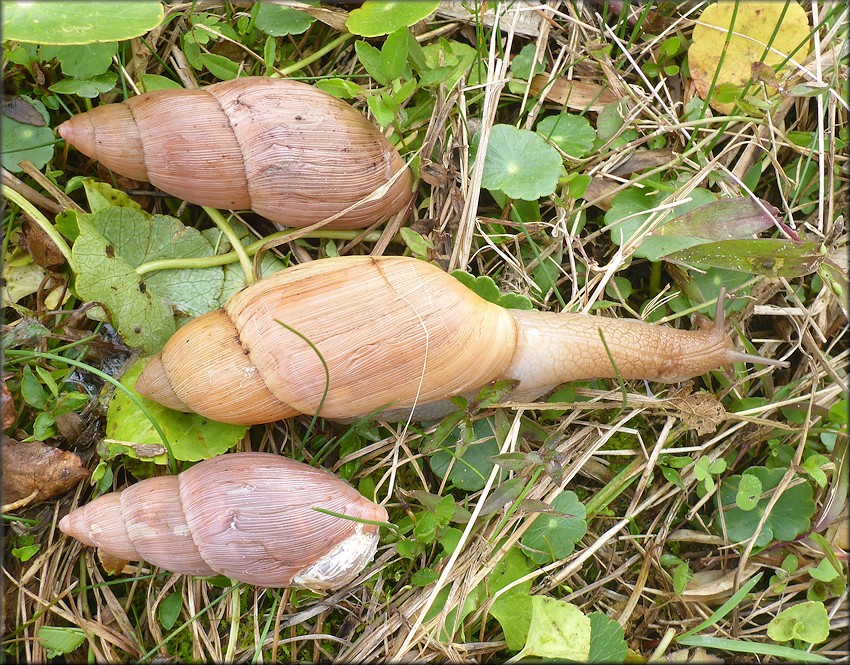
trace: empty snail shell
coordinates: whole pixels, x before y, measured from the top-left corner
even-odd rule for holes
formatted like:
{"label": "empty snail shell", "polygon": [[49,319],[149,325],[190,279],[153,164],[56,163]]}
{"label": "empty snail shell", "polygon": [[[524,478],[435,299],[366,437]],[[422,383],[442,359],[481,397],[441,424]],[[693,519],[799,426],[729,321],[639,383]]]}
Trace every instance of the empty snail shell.
{"label": "empty snail shell", "polygon": [[439,415],[448,397],[468,394],[499,378],[519,380],[513,398],[533,399],[564,382],[595,378],[646,379],[673,383],[742,361],[780,365],[786,364],[737,351],[723,329],[723,307],[719,304],[714,322],[691,332],[642,322],[590,315],[505,309],[483,299],[436,266],[410,257],[360,257],[323,259],[285,269],[235,294],[222,309],[204,315],[183,326],[147,365],[135,383],[136,391],[172,409],[195,412],[218,421],[245,424],[270,422],[302,413],[340,419],[364,416],[389,407],[401,415],[415,406],[420,419]]}
{"label": "empty snail shell", "polygon": [[225,209],[251,209],[282,226],[307,226],[333,216],[362,201],[356,208],[327,223],[328,228],[361,228],[400,212],[413,197],[411,173],[404,161],[374,125],[348,104],[311,86],[290,80],[258,77],[243,77],[194,90],[160,90],[136,96],[122,103],[104,105],[76,116],[59,126],[58,132],[67,142],[123,176],[152,183],[165,192],[191,203]]}
{"label": "empty snail shell", "polygon": [[269,453],[232,453],[205,460],[176,475],[155,477],[141,481],[120,492],[106,494],[62,518],[58,528],[86,545],[97,546],[110,555],[128,561],[143,560],[172,572],[204,576],[220,574],[251,584],[269,587],[299,586],[314,589],[336,588],[349,583],[374,556],[379,538],[377,525],[354,521],[314,510],[320,508],[359,519],[381,522],[388,520],[385,508],[368,500],[343,481],[323,470]]}

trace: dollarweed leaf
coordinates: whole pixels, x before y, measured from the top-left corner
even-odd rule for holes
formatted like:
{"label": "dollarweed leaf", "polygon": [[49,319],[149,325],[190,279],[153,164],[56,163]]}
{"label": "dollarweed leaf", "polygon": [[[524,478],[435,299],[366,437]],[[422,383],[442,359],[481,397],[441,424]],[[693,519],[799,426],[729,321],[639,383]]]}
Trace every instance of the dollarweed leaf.
{"label": "dollarweed leaf", "polygon": [[158,1],[123,0],[106,3],[95,0],[79,1],[39,3],[31,2],[4,2],[3,7],[3,31],[5,40],[43,44],[67,45],[124,40],[140,36],[157,27],[163,19],[163,5]]}
{"label": "dollarweed leaf", "polygon": [[[529,579],[512,587],[497,598],[491,606],[490,613],[499,622],[502,627],[508,648],[513,651],[521,650],[525,643],[530,625],[532,600],[529,594],[533,581]],[[495,596],[498,591],[531,572],[533,568],[521,551],[514,547],[507,552],[487,578],[487,588],[491,597]]]}
{"label": "dollarweed leaf", "polygon": [[548,141],[555,144],[564,152],[572,157],[581,158],[588,154],[593,148],[596,137],[596,132],[591,126],[588,120],[581,116],[569,114],[563,114],[546,117],[539,121],[535,132]]}
{"label": "dollarweed leaf", "polygon": [[[786,470],[782,468],[751,467],[742,475],[729,476],[722,484],[719,491],[721,507],[725,512],[725,523],[727,536],[730,542],[743,542],[752,537],[770,500],[769,494],[780,482]],[[808,481],[786,488],[773,507],[754,543],[758,547],[763,547],[774,541],[791,541],[809,527],[810,519],[815,511],[812,488]],[[761,484],[762,492],[756,505],[753,509],[746,511],[737,506],[736,501],[742,479],[745,475],[753,475]]]}
{"label": "dollarweed leaf", "polygon": [[[293,34],[303,34],[316,19],[303,11],[267,2],[262,2],[257,13],[255,23],[256,28],[268,35],[277,37]],[[307,0],[301,0],[311,4],[318,4]]]}
{"label": "dollarweed leaf", "polygon": [[574,492],[567,490],[551,501],[552,510],[556,512],[539,515],[522,537],[521,543],[527,555],[539,564],[544,564],[564,558],[573,552],[576,543],[584,536],[587,526],[585,519],[585,508]]}
{"label": "dollarweed leaf", "polygon": [[[36,126],[32,124],[26,124],[10,118],[6,118],[3,123],[2,142],[2,166],[13,173],[20,172],[19,162],[28,160],[34,164],[37,169],[41,169],[52,159],[54,152],[54,137],[53,130],[47,126]],[[45,123],[49,122],[49,116],[45,107],[41,101],[27,99]]]}
{"label": "dollarweed leaf", "polygon": [[622,626],[616,621],[608,618],[603,612],[594,612],[588,615],[591,626],[590,646],[587,662],[592,663],[624,663],[627,653],[627,647]]}
{"label": "dollarweed leaf", "polygon": [[[481,419],[473,424],[471,435],[472,443],[466,447],[466,443],[461,441],[461,428],[456,429],[446,437],[441,448],[430,457],[430,465],[433,472],[443,479],[448,472],[448,479],[456,488],[474,492],[483,488],[494,465],[491,458],[498,454],[499,448],[495,438],[490,419]],[[459,448],[464,449],[458,458],[457,452]],[[449,472],[449,466],[454,457],[454,463]]]}
{"label": "dollarweed leaf", "polygon": [[532,201],[551,194],[555,192],[561,171],[562,161],[560,155],[537,134],[528,130],[518,129],[510,125],[499,124],[492,127],[485,159],[482,186],[488,189],[499,190],[509,197]]}

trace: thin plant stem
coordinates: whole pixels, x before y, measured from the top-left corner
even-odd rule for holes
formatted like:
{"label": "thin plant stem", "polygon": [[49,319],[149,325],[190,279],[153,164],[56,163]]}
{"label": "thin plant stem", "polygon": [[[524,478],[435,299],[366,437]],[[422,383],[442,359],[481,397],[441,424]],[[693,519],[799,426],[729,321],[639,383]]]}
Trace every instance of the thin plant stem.
{"label": "thin plant stem", "polygon": [[245,276],[246,284],[249,285],[253,284],[256,280],[251,260],[242,244],[241,240],[219,210],[205,206],[203,208],[208,215],[228,239],[240,263]]}
{"label": "thin plant stem", "polygon": [[287,76],[308,66],[347,41],[353,38],[355,35],[347,33],[330,42],[326,45],[305,58],[285,68],[279,70],[281,76]]}
{"label": "thin plant stem", "polygon": [[76,275],[77,269],[70,248],[56,229],[39,210],[21,195],[10,188],[4,188],[4,196],[11,201],[20,207],[51,239],[65,258],[72,272]]}

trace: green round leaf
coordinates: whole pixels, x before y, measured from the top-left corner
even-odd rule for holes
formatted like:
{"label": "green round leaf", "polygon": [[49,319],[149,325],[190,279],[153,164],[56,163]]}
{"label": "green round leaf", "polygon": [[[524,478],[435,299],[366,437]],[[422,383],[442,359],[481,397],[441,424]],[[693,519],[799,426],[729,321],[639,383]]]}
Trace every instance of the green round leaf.
{"label": "green round leaf", "polygon": [[520,540],[527,555],[540,565],[564,558],[573,552],[576,543],[584,536],[587,527],[585,519],[586,514],[584,506],[573,491],[565,491],[550,503],[556,513],[546,513],[539,515]]}
{"label": "green round leaf", "polygon": [[823,602],[810,601],[795,605],[784,610],[774,617],[768,625],[768,636],[775,641],[782,642],[798,639],[811,644],[816,644],[825,641],[829,635],[829,618]]}
{"label": "green round leaf", "polygon": [[746,512],[752,510],[757,506],[759,497],[762,491],[762,487],[761,483],[757,477],[751,474],[746,474],[741,477],[736,498],[736,504],[741,510]]}
{"label": "green round leaf", "polygon": [[596,137],[596,132],[584,117],[571,114],[565,114],[547,117],[539,121],[536,131],[540,136],[558,146],[562,151],[571,156],[579,158],[588,154],[593,148]]}
{"label": "green round leaf", "polygon": [[283,36],[293,34],[300,34],[306,31],[315,20],[312,16],[296,9],[265,2],[260,4],[255,23],[256,28],[268,35],[275,36]]}
{"label": "green round leaf", "polygon": [[[176,459],[186,461],[196,461],[213,457],[226,452],[241,440],[248,428],[244,426],[220,423],[196,414],[177,412],[140,396],[144,404],[166,434]],[[133,450],[140,450],[147,446],[161,446],[161,440],[150,421],[123,391],[117,390],[113,394],[107,412],[107,420],[105,430],[106,437],[127,446],[123,451],[133,456]],[[133,385],[149,359],[143,358],[136,362],[121,378],[121,383],[135,393]],[[166,464],[165,454],[153,458],[153,462]]]}
{"label": "green round leaf", "polygon": [[[18,122],[9,118],[5,118],[2,133],[2,166],[12,172],[21,172],[18,163],[28,160],[34,164],[37,169],[42,169],[53,157],[55,139],[52,128],[45,126],[39,127]],[[48,115],[44,105],[39,101],[33,99],[32,104],[47,121]]]}
{"label": "green round leaf", "polygon": [[[742,510],[735,504],[743,477],[739,475],[731,476],[724,481],[719,490],[721,505],[725,513],[726,532],[730,542],[744,542],[753,536],[771,498],[770,491],[777,487],[787,470],[782,468],[750,467],[743,476],[752,475],[761,483],[763,497],[752,510],[746,511]],[[806,530],[815,511],[812,488],[808,481],[787,488],[775,503],[755,541],[756,547],[763,547],[774,541],[791,541]]]}
{"label": "green round leaf", "polygon": [[[56,47],[56,57],[60,61],[62,73],[66,76],[78,79],[88,79],[106,73],[112,64],[112,57],[117,53],[118,47],[117,41],[82,45]],[[44,46],[41,53],[44,54]]]}
{"label": "green round leaf", "polygon": [[499,190],[511,198],[532,201],[554,193],[561,173],[562,159],[556,150],[535,133],[527,130],[518,129],[510,125],[499,124],[492,127],[485,159],[482,185],[488,189]]}
{"label": "green round leaf", "polygon": [[163,6],[159,1],[119,0],[108,2],[76,1],[40,2],[24,1],[3,3],[3,31],[5,40],[43,44],[64,45],[85,44],[126,40],[146,33],[159,25],[163,18]]}
{"label": "green round leaf", "polygon": [[[444,447],[432,455],[430,459],[430,465],[435,474],[442,478],[449,472],[448,480],[457,488],[468,491],[476,491],[483,488],[493,468],[494,464],[490,458],[499,454],[499,447],[494,437],[491,420],[477,420],[473,426],[475,443],[469,446],[459,458],[455,460],[450,472],[448,471],[451,460],[456,454],[454,445],[451,449]],[[460,439],[460,431],[457,427],[446,439],[447,443],[456,442]]]}
{"label": "green round leaf", "polygon": [[366,0],[360,8],[353,10],[346,22],[346,26],[351,33],[367,37],[372,37],[389,34],[403,27],[408,27],[426,18],[435,11],[439,5],[439,0],[408,0],[402,1]]}
{"label": "green round leaf", "polygon": [[113,72],[107,72],[89,79],[84,79],[66,78],[50,86],[49,90],[61,94],[72,94],[89,99],[94,98],[103,93],[107,92],[113,88],[117,82],[117,75]]}

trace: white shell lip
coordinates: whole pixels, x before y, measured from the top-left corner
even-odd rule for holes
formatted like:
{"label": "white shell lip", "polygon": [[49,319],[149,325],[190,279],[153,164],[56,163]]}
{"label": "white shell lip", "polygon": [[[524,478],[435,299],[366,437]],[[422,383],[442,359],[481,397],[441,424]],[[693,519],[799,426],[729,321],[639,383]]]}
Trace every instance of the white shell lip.
{"label": "white shell lip", "polygon": [[292,585],[315,590],[324,590],[342,587],[355,579],[360,572],[374,557],[379,540],[379,531],[373,527],[366,531],[367,525],[357,523],[351,536],[342,541],[315,563],[296,574],[292,580]]}

